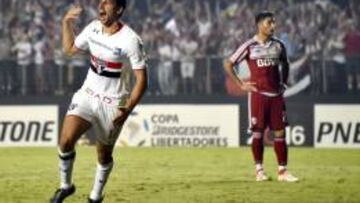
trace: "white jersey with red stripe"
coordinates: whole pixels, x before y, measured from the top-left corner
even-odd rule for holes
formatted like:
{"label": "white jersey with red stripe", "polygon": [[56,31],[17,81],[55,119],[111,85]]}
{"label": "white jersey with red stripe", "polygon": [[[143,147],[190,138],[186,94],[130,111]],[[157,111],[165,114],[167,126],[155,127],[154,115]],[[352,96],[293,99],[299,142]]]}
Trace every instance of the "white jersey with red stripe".
{"label": "white jersey with red stripe", "polygon": [[85,51],[89,51],[91,55],[90,66],[87,76],[81,88],[83,90],[90,90],[95,94],[99,94],[115,98],[121,98],[128,97],[130,93],[130,78],[132,69],[142,69],[146,68],[146,58],[143,49],[142,39],[128,26],[119,22],[120,28],[117,32],[111,35],[103,32],[103,26],[99,20],[95,20],[88,24],[75,39],[75,46],[80,49]]}

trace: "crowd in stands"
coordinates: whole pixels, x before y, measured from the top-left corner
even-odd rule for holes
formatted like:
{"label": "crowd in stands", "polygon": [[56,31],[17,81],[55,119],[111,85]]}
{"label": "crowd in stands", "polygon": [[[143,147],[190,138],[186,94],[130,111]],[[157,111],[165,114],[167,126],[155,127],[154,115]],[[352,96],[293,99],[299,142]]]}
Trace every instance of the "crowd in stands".
{"label": "crowd in stands", "polygon": [[[277,29],[276,34],[286,45],[290,61],[294,62],[294,68],[291,72],[290,82],[294,84],[308,72],[311,76],[310,92],[316,94],[328,93],[340,91],[360,92],[360,2],[353,0],[226,0],[207,1],[200,0],[129,0],[123,20],[139,33],[143,40],[149,57],[149,67],[152,86],[148,94],[172,95],[177,94],[230,93],[225,84],[226,79],[222,70],[222,60],[230,55],[242,43],[254,35],[256,28],[254,20],[255,13],[265,10],[273,11],[276,15]],[[68,7],[74,4],[80,4],[84,10],[80,19],[76,24],[78,31],[97,16],[97,8],[98,0],[65,0],[59,1],[37,0],[0,0],[0,94],[28,94],[71,93],[80,86],[87,69],[87,56],[80,55],[71,59],[64,56],[61,49],[61,19]]]}

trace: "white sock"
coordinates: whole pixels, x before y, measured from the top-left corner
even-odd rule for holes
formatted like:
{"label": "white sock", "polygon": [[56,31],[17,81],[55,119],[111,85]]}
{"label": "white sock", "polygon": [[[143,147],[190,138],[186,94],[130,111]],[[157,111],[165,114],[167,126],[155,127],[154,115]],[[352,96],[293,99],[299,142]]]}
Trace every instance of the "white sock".
{"label": "white sock", "polygon": [[257,163],[255,166],[256,167],[256,171],[264,170],[263,169],[263,168],[262,164]]}
{"label": "white sock", "polygon": [[279,165],[278,168],[279,173],[281,171],[287,170],[287,168],[288,167],[284,166]]}
{"label": "white sock", "polygon": [[58,152],[59,154],[59,160],[60,178],[60,188],[65,188],[63,189],[69,188],[72,184],[72,176],[73,164],[75,159],[75,155],[76,155],[75,151],[67,152],[64,153],[59,150]]}
{"label": "white sock", "polygon": [[96,200],[100,199],[102,196],[102,192],[109,176],[113,167],[113,162],[108,163],[110,164],[104,165],[98,164],[97,166],[94,184],[90,196],[91,199]]}

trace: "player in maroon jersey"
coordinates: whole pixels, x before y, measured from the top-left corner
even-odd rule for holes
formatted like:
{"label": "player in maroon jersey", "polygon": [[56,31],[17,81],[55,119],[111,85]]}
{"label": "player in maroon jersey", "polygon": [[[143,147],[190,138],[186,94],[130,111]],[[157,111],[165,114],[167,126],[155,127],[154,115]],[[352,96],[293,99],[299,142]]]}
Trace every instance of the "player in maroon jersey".
{"label": "player in maroon jersey", "polygon": [[[249,111],[249,129],[252,133],[252,150],[254,157],[256,168],[256,181],[264,181],[268,180],[263,168],[263,154],[264,150],[263,135],[266,128],[270,128],[275,133],[274,144],[274,148],[278,162],[278,181],[295,182],[299,179],[287,172],[288,152],[285,137],[285,128],[287,124],[286,118],[285,101],[284,103],[283,93],[286,87],[289,69],[289,65],[284,44],[273,36],[275,29],[275,21],[274,14],[270,12],[265,11],[256,15],[255,20],[257,28],[257,32],[254,37],[248,40],[240,46],[231,57],[224,62],[224,69],[228,76],[243,90],[249,93],[248,99]],[[238,78],[234,70],[234,66],[244,60],[247,62],[250,72],[250,80],[245,82]]]}

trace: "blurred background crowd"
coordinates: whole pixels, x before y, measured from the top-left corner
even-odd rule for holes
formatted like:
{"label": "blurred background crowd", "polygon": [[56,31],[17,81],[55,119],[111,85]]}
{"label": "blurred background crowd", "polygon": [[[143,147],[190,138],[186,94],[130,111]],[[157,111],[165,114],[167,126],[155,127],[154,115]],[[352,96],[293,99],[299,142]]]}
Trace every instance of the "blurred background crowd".
{"label": "blurred background crowd", "polygon": [[[139,33],[143,40],[149,57],[150,87],[147,95],[224,95],[239,96],[239,89],[225,77],[222,66],[223,60],[236,50],[239,45],[255,34],[254,14],[263,10],[273,11],[276,15],[277,27],[276,36],[285,43],[291,64],[290,76],[291,94],[323,95],[328,94],[360,94],[360,1],[352,0],[203,0],[128,0],[129,4],[123,20]],[[81,84],[88,68],[88,56],[82,54],[71,59],[64,56],[61,50],[61,19],[68,7],[75,3],[85,8],[83,14],[76,26],[79,31],[88,23],[97,16],[97,8],[98,0],[64,0],[60,1],[38,0],[0,0],[0,95],[61,95],[72,94]],[[240,64],[238,70],[240,77],[245,78],[249,75],[245,64]]]}

